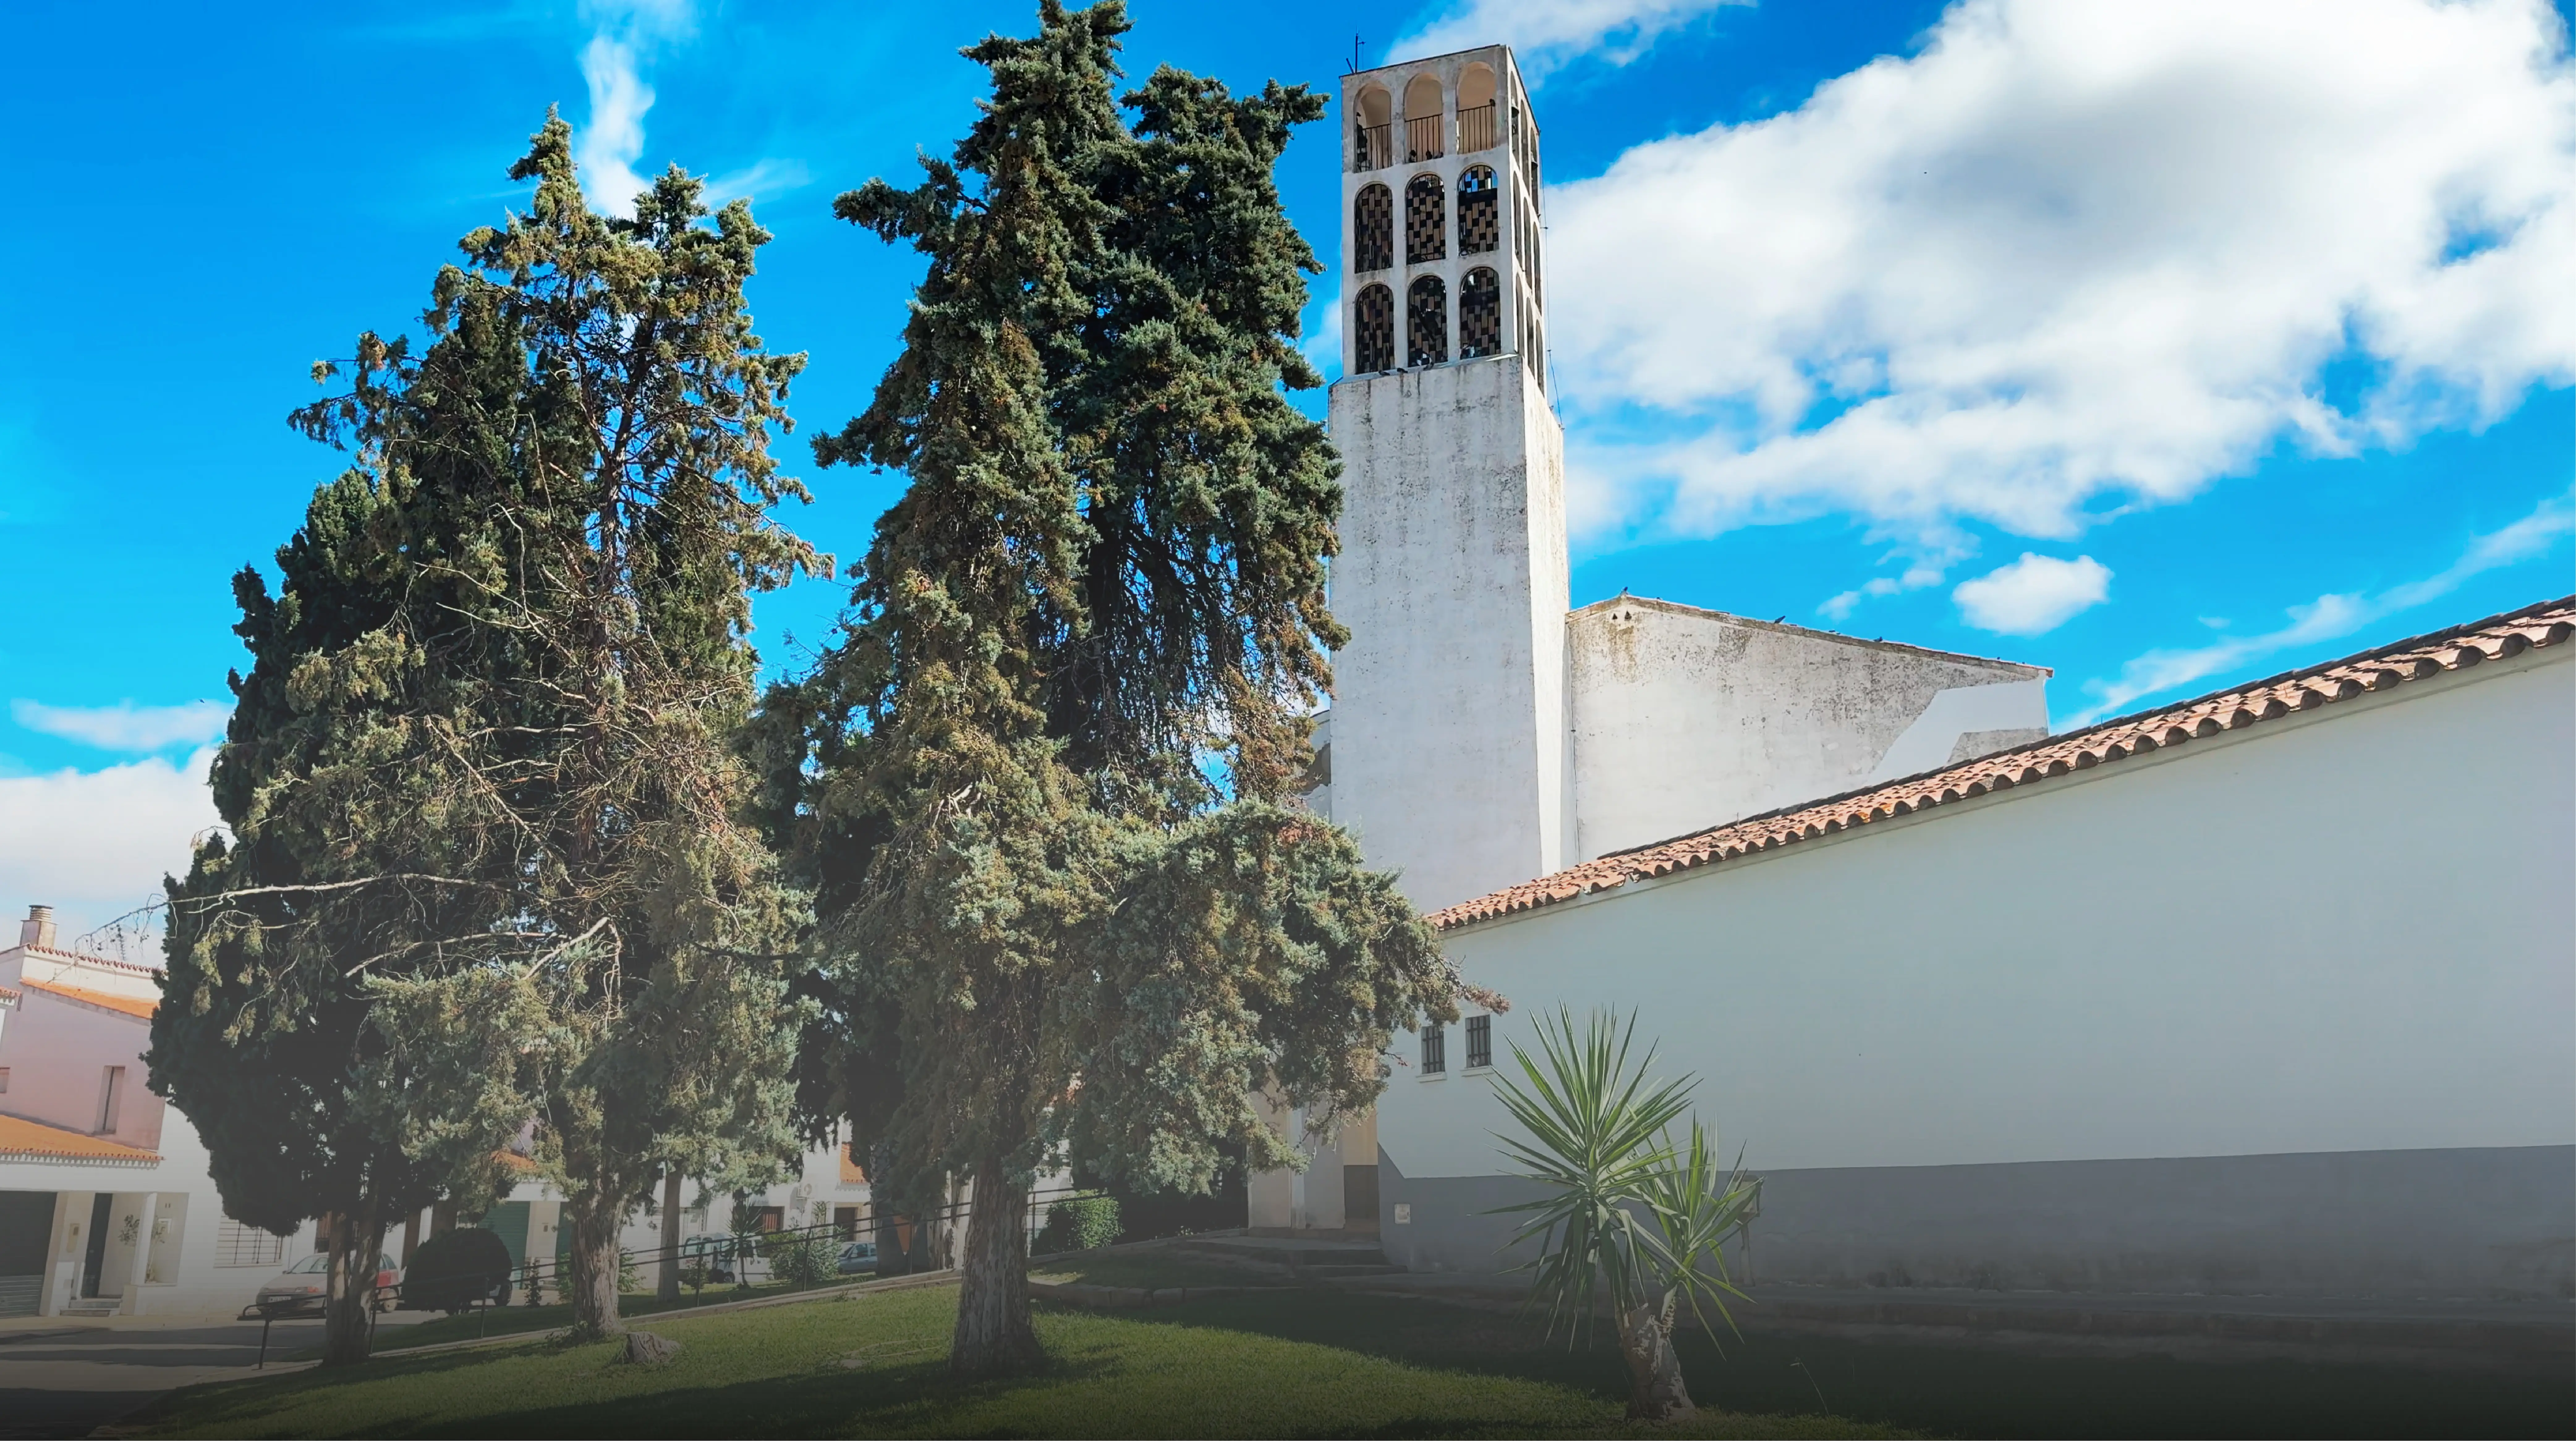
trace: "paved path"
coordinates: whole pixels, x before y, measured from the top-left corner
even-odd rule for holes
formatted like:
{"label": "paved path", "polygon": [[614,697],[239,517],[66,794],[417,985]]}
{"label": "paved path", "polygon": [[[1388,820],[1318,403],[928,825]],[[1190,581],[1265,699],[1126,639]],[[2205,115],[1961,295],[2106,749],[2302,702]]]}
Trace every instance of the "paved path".
{"label": "paved path", "polygon": [[[249,1322],[141,1319],[0,1329],[0,1438],[83,1437],[178,1387],[251,1373],[259,1354],[261,1324]],[[271,1372],[277,1357],[319,1345],[322,1327],[318,1320],[279,1323],[271,1333]],[[379,1345],[394,1340],[384,1332],[418,1318],[395,1313],[380,1323]]]}

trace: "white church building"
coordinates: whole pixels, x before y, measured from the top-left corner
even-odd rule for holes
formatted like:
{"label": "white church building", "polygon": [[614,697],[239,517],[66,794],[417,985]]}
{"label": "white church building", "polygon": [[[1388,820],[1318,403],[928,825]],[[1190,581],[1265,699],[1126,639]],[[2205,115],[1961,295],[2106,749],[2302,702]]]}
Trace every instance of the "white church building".
{"label": "white church building", "polygon": [[1348,829],[1432,919],[1466,978],[1511,1003],[1406,1045],[1376,1114],[1313,1141],[1312,1167],[1252,1178],[1253,1226],[1377,1235],[1389,1260],[1414,1270],[1492,1274],[1515,1262],[1497,1206],[1524,1197],[1492,1134],[1510,1126],[1488,1079],[1544,1012],[1633,1011],[1663,1070],[1698,1074],[1697,1111],[1764,1181],[1745,1266],[1764,1288],[2557,1302],[2576,1293],[2576,596],[2062,735],[2048,734],[2044,668],[1845,636],[1628,596],[1570,608],[1561,435],[1547,388],[1538,131],[1509,50],[1496,46],[1344,77],[1344,374],[1329,396],[1347,500],[1330,601],[1349,629],[1309,803]]}

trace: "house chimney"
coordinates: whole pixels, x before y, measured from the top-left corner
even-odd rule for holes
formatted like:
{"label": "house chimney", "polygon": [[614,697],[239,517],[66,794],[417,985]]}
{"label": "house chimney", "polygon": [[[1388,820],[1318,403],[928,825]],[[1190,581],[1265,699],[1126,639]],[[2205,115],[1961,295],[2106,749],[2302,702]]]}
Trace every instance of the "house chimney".
{"label": "house chimney", "polygon": [[21,945],[25,947],[51,949],[56,945],[57,933],[52,908],[47,905],[31,905],[29,912],[21,927]]}

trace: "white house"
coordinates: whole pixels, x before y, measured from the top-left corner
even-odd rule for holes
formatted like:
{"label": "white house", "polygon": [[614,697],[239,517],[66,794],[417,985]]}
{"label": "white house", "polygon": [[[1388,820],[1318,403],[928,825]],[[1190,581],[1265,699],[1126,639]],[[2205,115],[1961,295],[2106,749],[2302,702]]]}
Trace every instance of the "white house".
{"label": "white house", "polygon": [[[0,1316],[234,1316],[285,1263],[320,1249],[313,1222],[282,1238],[225,1216],[200,1140],[186,1118],[145,1086],[150,1019],[161,998],[159,970],[64,947],[48,906],[35,905],[21,926],[18,944],[0,952]],[[463,1222],[496,1230],[515,1260],[547,1261],[561,1253],[561,1195],[534,1173],[479,1219],[445,1204],[391,1227],[386,1250],[402,1264],[428,1235]],[[796,1176],[751,1199],[764,1228],[836,1222],[854,1234],[867,1215],[869,1184],[837,1146],[808,1152]],[[728,1231],[732,1198],[700,1208],[684,1206],[678,1222],[684,1237]],[[640,1255],[659,1251],[664,1217],[638,1214],[626,1225],[621,1244]]]}
{"label": "white house", "polygon": [[1489,1210],[1520,1193],[1490,1134],[1509,1125],[1487,1079],[1544,1012],[1614,1007],[1661,1047],[1658,1068],[1699,1074],[1699,1111],[1765,1180],[1749,1259],[1761,1282],[2092,1292],[2567,1299],[2576,1286],[2576,683],[2573,597],[2057,737],[2046,733],[2045,671],[1626,597],[1568,610],[1559,434],[1545,386],[1536,126],[1508,51],[1495,47],[1345,77],[1345,373],[1330,395],[1348,498],[1331,604],[1350,629],[1312,804],[1355,832],[1372,863],[1396,868],[1468,979],[1512,1004],[1407,1046],[1376,1114],[1313,1146],[1314,1167],[1253,1178],[1254,1225],[1377,1232],[1390,1260],[1420,1269],[1497,1272],[1509,1227]]}
{"label": "white house", "polygon": [[208,1174],[206,1154],[193,1129],[144,1085],[150,1018],[160,996],[157,971],[60,947],[49,907],[37,905],[21,925],[18,944],[0,952],[0,1316],[235,1313],[280,1266],[295,1244],[225,1218]]}

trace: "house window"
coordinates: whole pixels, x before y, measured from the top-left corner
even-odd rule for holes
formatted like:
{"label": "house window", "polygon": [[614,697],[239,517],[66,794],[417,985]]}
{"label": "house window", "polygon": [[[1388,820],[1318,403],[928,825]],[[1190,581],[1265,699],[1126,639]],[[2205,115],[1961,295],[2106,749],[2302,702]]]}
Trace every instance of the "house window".
{"label": "house window", "polygon": [[1492,1064],[1491,1031],[1491,1018],[1488,1014],[1468,1017],[1465,1023],[1467,1048],[1466,1068],[1470,1070],[1489,1068]]}
{"label": "house window", "polygon": [[104,1068],[101,1097],[96,1132],[103,1135],[112,1134],[117,1130],[120,1113],[125,1070],[124,1066],[109,1066]]}
{"label": "house window", "polygon": [[7,1094],[9,1089],[9,1070],[5,1067],[0,1067],[0,1094]]}
{"label": "house window", "polygon": [[1444,1074],[1446,1069],[1445,1052],[1445,1027],[1435,1024],[1425,1029],[1422,1034],[1421,1070],[1425,1077]]}
{"label": "house window", "polygon": [[216,1267],[250,1268],[276,1266],[283,1258],[285,1246],[284,1238],[225,1216],[219,1222],[214,1263]]}

